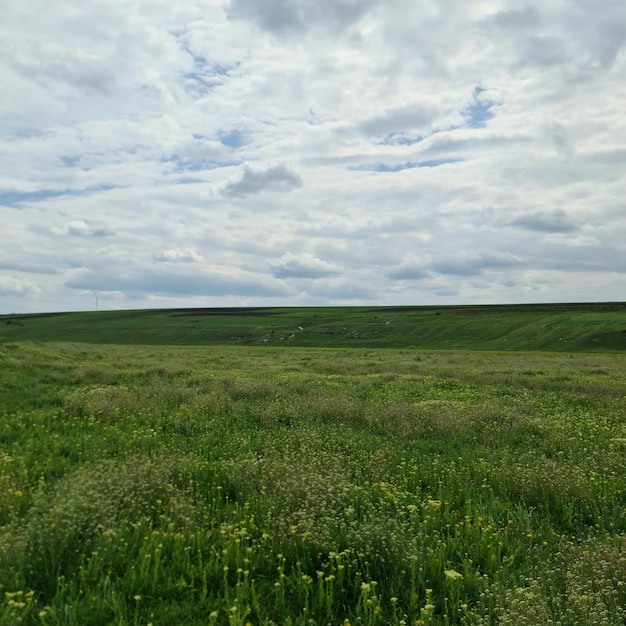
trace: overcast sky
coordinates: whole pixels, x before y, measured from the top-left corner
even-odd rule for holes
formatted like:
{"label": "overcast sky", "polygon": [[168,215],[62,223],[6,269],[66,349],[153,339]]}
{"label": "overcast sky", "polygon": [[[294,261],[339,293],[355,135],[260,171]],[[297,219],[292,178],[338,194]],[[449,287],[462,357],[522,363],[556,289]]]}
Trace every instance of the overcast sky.
{"label": "overcast sky", "polygon": [[58,0],[24,0],[4,3],[0,31],[0,313],[95,309],[113,309],[193,306],[451,304],[626,300],[626,3],[622,0],[545,0],[527,3],[493,0]]}

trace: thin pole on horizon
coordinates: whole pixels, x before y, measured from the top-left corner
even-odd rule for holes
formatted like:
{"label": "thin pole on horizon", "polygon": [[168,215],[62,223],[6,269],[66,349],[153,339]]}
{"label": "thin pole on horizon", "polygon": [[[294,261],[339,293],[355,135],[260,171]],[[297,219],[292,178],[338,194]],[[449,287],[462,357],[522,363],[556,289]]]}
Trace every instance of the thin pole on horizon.
{"label": "thin pole on horizon", "polygon": [[96,306],[95,310],[98,311],[98,297],[96,297]]}

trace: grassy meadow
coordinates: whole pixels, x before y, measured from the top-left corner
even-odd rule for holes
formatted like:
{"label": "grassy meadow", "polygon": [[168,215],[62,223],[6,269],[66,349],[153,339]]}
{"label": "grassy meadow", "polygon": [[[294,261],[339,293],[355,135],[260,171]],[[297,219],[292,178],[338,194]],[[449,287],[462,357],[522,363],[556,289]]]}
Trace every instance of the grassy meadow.
{"label": "grassy meadow", "polygon": [[626,615],[626,357],[623,352],[524,352],[289,346],[263,341],[272,331],[259,329],[260,345],[145,345],[82,340],[45,341],[17,335],[33,318],[17,323],[14,316],[0,344],[0,625],[298,625],[501,625],[624,626]]}

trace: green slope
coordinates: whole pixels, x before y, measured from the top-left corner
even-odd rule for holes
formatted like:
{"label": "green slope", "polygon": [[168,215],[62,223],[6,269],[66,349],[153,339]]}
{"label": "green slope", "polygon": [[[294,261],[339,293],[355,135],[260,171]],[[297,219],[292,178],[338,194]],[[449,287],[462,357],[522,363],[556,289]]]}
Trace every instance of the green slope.
{"label": "green slope", "polygon": [[398,347],[429,349],[450,349],[570,351],[626,351],[626,303],[588,304],[512,305],[428,307],[363,307],[179,309],[40,314],[0,316],[0,339],[4,341],[64,341],[140,345],[291,345],[307,347]]}

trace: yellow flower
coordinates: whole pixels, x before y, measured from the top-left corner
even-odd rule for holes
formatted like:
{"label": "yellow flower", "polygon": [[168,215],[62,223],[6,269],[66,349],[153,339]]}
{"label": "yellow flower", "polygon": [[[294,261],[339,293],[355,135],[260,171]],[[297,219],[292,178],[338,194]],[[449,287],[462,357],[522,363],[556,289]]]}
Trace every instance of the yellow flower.
{"label": "yellow flower", "polygon": [[453,580],[455,580],[463,577],[464,576],[460,573],[453,569],[449,569],[444,571],[446,578]]}

